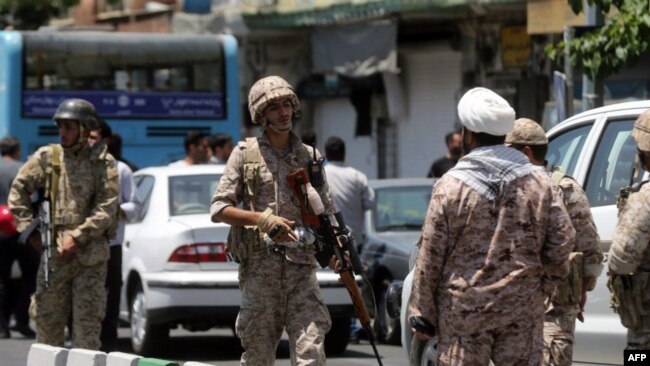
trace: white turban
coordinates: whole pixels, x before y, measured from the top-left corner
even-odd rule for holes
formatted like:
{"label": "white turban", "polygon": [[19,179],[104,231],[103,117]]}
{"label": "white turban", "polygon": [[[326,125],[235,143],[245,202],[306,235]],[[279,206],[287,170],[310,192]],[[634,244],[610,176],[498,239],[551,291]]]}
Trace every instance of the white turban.
{"label": "white turban", "polygon": [[513,129],[515,118],[515,112],[505,99],[489,89],[481,87],[477,87],[472,89],[465,93],[459,102],[458,107],[458,113],[461,124],[472,132],[485,133],[496,136],[502,136],[507,134]]}

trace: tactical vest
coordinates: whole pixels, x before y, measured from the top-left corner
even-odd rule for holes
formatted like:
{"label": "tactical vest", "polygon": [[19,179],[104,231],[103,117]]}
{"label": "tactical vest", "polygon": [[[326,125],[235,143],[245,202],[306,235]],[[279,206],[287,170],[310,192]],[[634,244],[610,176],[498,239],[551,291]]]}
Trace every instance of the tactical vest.
{"label": "tactical vest", "polygon": [[[244,188],[243,199],[251,211],[255,211],[255,203],[257,192],[257,188],[261,181],[261,174],[262,158],[257,137],[250,137],[238,145],[243,153],[243,180]],[[226,250],[237,263],[244,263],[253,254],[267,249],[264,241],[257,225],[250,225],[248,226],[231,226],[226,245]],[[310,159],[309,151],[302,143],[300,147],[295,153],[300,162],[301,161]]]}
{"label": "tactical vest", "polygon": [[[609,277],[607,285],[611,293],[610,306],[619,315],[621,322],[626,328],[635,329],[642,325],[642,317],[650,316],[650,309],[643,304],[650,303],[650,272],[638,272],[636,273],[623,275],[613,274]],[[617,201],[618,214],[620,215],[627,203],[628,199],[631,194],[639,191],[649,181],[643,181],[620,189]]]}
{"label": "tactical vest", "polygon": [[[53,228],[57,225],[70,225],[68,224],[78,225],[84,222],[89,212],[78,213],[74,215],[65,215],[62,217],[57,217],[56,204],[56,197],[58,193],[58,186],[61,169],[61,165],[62,147],[58,144],[49,144],[52,151],[51,160],[49,166],[46,170],[46,174],[50,177],[46,181],[52,182],[50,187],[47,182],[45,192],[50,199],[52,216]],[[96,159],[91,159],[92,167],[93,180],[95,188],[95,192],[102,187],[103,183],[102,177],[103,173],[106,169],[106,159],[100,156]],[[105,232],[106,239],[110,240],[116,237],[119,221],[119,205],[118,211],[114,213],[112,222]]]}

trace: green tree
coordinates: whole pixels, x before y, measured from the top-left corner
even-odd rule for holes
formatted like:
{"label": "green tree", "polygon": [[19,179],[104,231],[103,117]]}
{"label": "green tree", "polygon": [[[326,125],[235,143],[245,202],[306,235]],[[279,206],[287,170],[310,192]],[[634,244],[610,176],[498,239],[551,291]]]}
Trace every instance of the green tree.
{"label": "green tree", "polygon": [[15,29],[23,30],[34,29],[47,24],[50,19],[59,15],[68,8],[78,4],[80,0],[0,0],[0,24],[4,27],[11,26]]}
{"label": "green tree", "polygon": [[[650,50],[650,0],[587,0],[589,4],[598,6],[599,10],[608,15],[604,26],[574,39],[569,42],[570,61],[573,66],[580,67],[593,80],[600,78],[604,79],[617,72],[625,65],[632,65],[639,61],[641,56]],[[558,63],[562,64],[565,41],[561,41],[556,44],[547,46],[546,51],[548,56]],[[567,0],[574,13],[578,14],[583,11],[583,0]],[[611,8],[617,9],[610,13]]]}

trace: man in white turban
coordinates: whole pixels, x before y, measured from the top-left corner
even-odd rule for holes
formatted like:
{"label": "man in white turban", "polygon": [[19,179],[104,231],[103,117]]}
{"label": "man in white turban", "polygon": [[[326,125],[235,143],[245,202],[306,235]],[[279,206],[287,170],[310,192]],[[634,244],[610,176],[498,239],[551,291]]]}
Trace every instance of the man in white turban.
{"label": "man in white turban", "polygon": [[563,279],[568,270],[566,264],[575,232],[565,209],[545,172],[531,165],[524,154],[503,144],[514,123],[515,113],[505,100],[489,89],[476,88],[467,92],[461,99],[458,106],[466,155],[436,183],[423,229],[420,251],[414,271],[414,279],[408,312],[417,338],[422,341],[438,335],[438,365],[487,365],[491,359],[497,365],[540,365],[542,356],[544,305],[544,291]]}

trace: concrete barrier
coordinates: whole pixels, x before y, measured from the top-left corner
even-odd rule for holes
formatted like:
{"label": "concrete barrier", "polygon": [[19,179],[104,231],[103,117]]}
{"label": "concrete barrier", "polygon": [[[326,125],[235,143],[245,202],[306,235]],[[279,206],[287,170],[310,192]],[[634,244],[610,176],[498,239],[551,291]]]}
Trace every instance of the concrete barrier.
{"label": "concrete barrier", "polygon": [[119,352],[112,352],[107,355],[106,366],[138,366],[139,359],[143,357],[136,355]]}
{"label": "concrete barrier", "polygon": [[27,366],[66,366],[69,351],[63,348],[53,347],[48,345],[35,343],[30,348],[27,361]]}
{"label": "concrete barrier", "polygon": [[[108,354],[102,352],[83,349],[73,349],[69,350],[42,344],[35,343],[31,345],[28,355],[27,366],[180,366],[178,362],[152,358],[142,358],[141,356],[119,352],[112,352]],[[183,366],[215,366],[211,364],[190,361],[183,364]]]}
{"label": "concrete barrier", "polygon": [[67,366],[106,366],[106,360],[107,356],[104,352],[73,348],[69,351],[67,363]]}
{"label": "concrete barrier", "polygon": [[138,360],[138,366],[181,366],[176,362],[151,358],[142,358]]}

